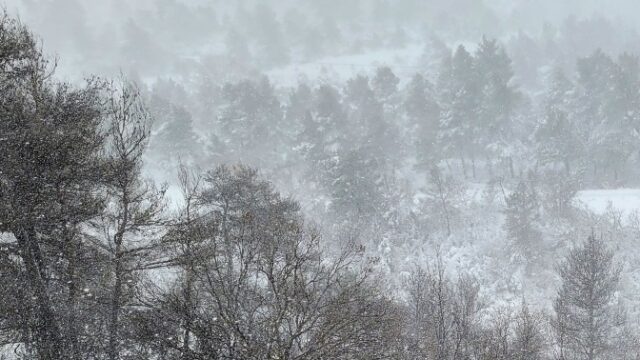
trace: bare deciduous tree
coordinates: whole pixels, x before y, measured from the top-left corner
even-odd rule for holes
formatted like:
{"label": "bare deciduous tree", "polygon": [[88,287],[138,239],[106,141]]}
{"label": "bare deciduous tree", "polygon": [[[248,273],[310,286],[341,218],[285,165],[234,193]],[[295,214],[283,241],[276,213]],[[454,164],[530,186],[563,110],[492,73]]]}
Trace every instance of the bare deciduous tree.
{"label": "bare deciduous tree", "polygon": [[162,224],[163,198],[164,190],[158,190],[151,182],[143,180],[141,173],[144,152],[148,141],[150,120],[148,114],[144,108],[137,90],[133,84],[123,81],[121,85],[112,91],[106,110],[109,122],[107,149],[107,206],[101,217],[100,226],[107,242],[105,249],[108,253],[112,267],[112,280],[110,302],[108,307],[109,319],[107,353],[110,360],[120,359],[121,343],[128,338],[122,332],[122,309],[131,299],[136,272],[149,268],[158,256],[159,237],[158,233]]}

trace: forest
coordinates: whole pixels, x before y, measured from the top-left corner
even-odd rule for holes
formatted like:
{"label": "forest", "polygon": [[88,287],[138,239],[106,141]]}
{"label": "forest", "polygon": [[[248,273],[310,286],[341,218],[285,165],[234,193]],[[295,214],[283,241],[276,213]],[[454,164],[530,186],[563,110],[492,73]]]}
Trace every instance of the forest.
{"label": "forest", "polygon": [[[386,359],[409,360],[640,360],[640,36],[628,19],[595,7],[601,16],[578,14],[596,0],[563,4],[490,1],[310,1],[302,6],[294,1],[189,2],[162,0],[131,4],[116,0],[93,6],[74,1],[19,0],[23,17],[13,13],[11,2],[0,15],[0,360],[265,360]],[[526,14],[543,15],[545,6],[556,11],[542,26]],[[634,9],[634,3],[620,0],[620,9]]]}

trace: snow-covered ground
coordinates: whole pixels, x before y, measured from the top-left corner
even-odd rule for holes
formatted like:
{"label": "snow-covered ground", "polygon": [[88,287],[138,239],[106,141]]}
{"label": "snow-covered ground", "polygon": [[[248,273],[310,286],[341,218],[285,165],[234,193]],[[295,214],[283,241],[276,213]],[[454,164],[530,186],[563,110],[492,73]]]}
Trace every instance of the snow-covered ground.
{"label": "snow-covered ground", "polygon": [[386,66],[391,67],[401,79],[406,78],[425,69],[420,66],[420,60],[424,51],[424,45],[410,45],[400,49],[387,49],[368,52],[359,54],[327,57],[316,61],[289,65],[270,71],[267,74],[272,82],[278,86],[289,87],[295,86],[300,82],[322,80],[333,83],[341,83],[359,73],[369,74],[375,71],[377,67]]}
{"label": "snow-covered ground", "polygon": [[610,209],[614,209],[620,211],[625,215],[628,215],[635,211],[640,211],[640,189],[620,189],[604,190],[598,189],[596,190],[585,190],[578,193],[576,199],[578,202],[583,204],[590,210],[598,214],[604,213]]}
{"label": "snow-covered ground", "polygon": [[[427,42],[415,42],[400,48],[389,48],[377,50],[369,50],[361,53],[326,57],[312,62],[291,64],[266,72],[272,83],[282,87],[292,87],[302,82],[324,81],[330,83],[342,83],[357,74],[372,75],[378,67],[389,66],[401,82],[401,86],[410,80],[416,73],[429,74],[434,71],[440,64],[440,55],[436,47]],[[469,51],[474,52],[478,44],[471,42],[454,42],[446,45],[454,49],[461,44]]]}

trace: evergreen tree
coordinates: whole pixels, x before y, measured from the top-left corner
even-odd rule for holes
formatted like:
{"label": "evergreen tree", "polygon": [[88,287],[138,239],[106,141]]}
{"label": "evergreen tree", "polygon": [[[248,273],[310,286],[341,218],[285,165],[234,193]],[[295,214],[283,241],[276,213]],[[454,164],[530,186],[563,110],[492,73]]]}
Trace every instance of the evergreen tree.
{"label": "evergreen tree", "polygon": [[352,150],[335,157],[326,175],[325,185],[332,199],[332,206],[338,219],[342,219],[343,222],[353,221],[355,223],[366,222],[382,216],[384,199],[381,190],[383,178],[378,164],[368,156],[367,152],[363,150]]}
{"label": "evergreen tree", "polygon": [[505,213],[506,217],[505,228],[509,240],[513,242],[522,253],[529,257],[534,256],[536,252],[540,250],[538,246],[541,241],[541,234],[537,228],[539,219],[539,204],[537,195],[534,189],[525,182],[521,180],[517,187],[512,193],[507,196]]}
{"label": "evergreen tree", "polygon": [[223,103],[217,123],[220,127],[220,132],[226,154],[228,158],[237,160],[241,159],[249,163],[276,164],[279,159],[283,144],[277,141],[283,139],[281,131],[282,115],[281,105],[268,78],[264,77],[257,81],[246,80],[236,83],[226,84],[222,90]]}
{"label": "evergreen tree", "polygon": [[54,360],[82,358],[82,351],[92,344],[93,339],[80,340],[93,331],[80,325],[90,319],[92,313],[82,310],[87,308],[87,298],[83,296],[81,289],[95,280],[90,267],[85,264],[95,254],[84,242],[83,225],[100,214],[104,201],[101,190],[104,160],[101,156],[104,143],[102,103],[102,83],[93,80],[83,87],[75,88],[68,84],[54,82],[50,77],[51,68],[32,35],[19,22],[0,16],[0,104],[0,136],[3,155],[0,159],[0,231],[12,234],[14,238],[6,246],[15,249],[15,257],[8,266],[19,273],[24,291],[17,292],[23,311],[18,328],[8,330],[20,334],[20,338],[32,351],[32,358]]}
{"label": "evergreen tree", "polygon": [[537,151],[538,160],[541,165],[554,165],[561,164],[566,174],[569,175],[573,168],[572,164],[576,162],[583,150],[573,126],[565,112],[552,106],[547,112],[546,116],[543,122],[539,124],[535,132],[535,138],[537,146],[536,153]]}
{"label": "evergreen tree", "polygon": [[[382,103],[376,97],[374,91],[371,86],[369,78],[362,75],[358,75],[348,80],[344,92],[345,96],[344,100],[347,109],[350,129],[350,136],[354,140],[352,143],[352,148],[364,145],[374,139],[369,139],[367,135],[376,127],[383,126],[384,120],[384,112]],[[369,146],[383,145],[370,143]]]}
{"label": "evergreen tree", "polygon": [[637,56],[626,54],[622,54],[615,65],[611,76],[612,88],[612,93],[606,102],[604,111],[606,115],[602,123],[596,128],[594,136],[599,136],[598,144],[601,149],[598,160],[607,166],[608,171],[613,172],[608,176],[614,184],[618,185],[632,155],[638,152],[637,144],[640,137],[638,130],[640,126],[640,94],[637,90],[640,86],[640,63]]}
{"label": "evergreen tree", "polygon": [[572,99],[572,93],[575,86],[565,73],[561,67],[555,67],[552,71],[547,83],[547,87],[543,101],[545,110],[548,109],[557,109],[565,111],[569,111],[571,106]]}
{"label": "evergreen tree", "polygon": [[323,85],[314,90],[311,111],[304,114],[302,121],[302,129],[298,137],[299,147],[305,157],[314,168],[326,169],[326,161],[336,153],[346,150],[349,145],[347,141],[349,135],[346,118],[346,112],[342,103],[342,98],[338,90],[331,86],[327,85]]}
{"label": "evergreen tree", "polygon": [[610,354],[614,331],[619,325],[621,320],[616,314],[615,297],[620,275],[620,267],[615,263],[613,252],[608,249],[602,240],[592,235],[581,245],[570,251],[566,258],[558,267],[558,271],[561,281],[554,306],[556,330],[558,337],[558,344],[562,347],[559,352],[565,358],[580,358],[589,360],[608,359]]}
{"label": "evergreen tree", "polygon": [[[283,123],[283,135],[286,136],[286,142],[293,151],[288,151],[282,155],[289,169],[294,168],[304,168],[304,153],[308,148],[304,146],[310,144],[305,142],[305,136],[302,136],[306,126],[309,126],[311,132],[311,121],[314,98],[313,89],[306,84],[300,83],[294,90],[290,92],[288,101],[284,108]],[[308,140],[318,140],[309,138]]]}
{"label": "evergreen tree", "polygon": [[480,150],[484,152],[491,157],[506,161],[509,173],[512,177],[516,174],[513,165],[513,157],[509,145],[515,134],[515,112],[519,95],[511,83],[513,72],[511,65],[511,61],[503,47],[499,46],[496,40],[489,40],[484,36],[474,56],[474,66],[479,82],[481,97],[480,107],[477,113],[479,131],[478,136],[480,143]]}
{"label": "evergreen tree", "polygon": [[418,74],[413,77],[406,90],[406,97],[403,105],[405,115],[407,118],[407,130],[408,132],[405,136],[413,138],[416,150],[417,163],[420,167],[424,167],[435,162],[438,158],[438,150],[436,146],[436,142],[438,137],[440,108],[437,103],[432,85],[422,76]]}
{"label": "evergreen tree", "polygon": [[183,107],[167,102],[168,109],[161,114],[156,112],[164,121],[154,125],[158,126],[154,132],[150,142],[150,153],[155,158],[166,164],[179,160],[187,162],[192,162],[197,159],[201,152],[198,146],[200,141],[193,128],[193,120],[190,113]]}
{"label": "evergreen tree", "polygon": [[475,152],[479,149],[475,146],[480,140],[479,124],[477,120],[478,108],[480,99],[477,78],[472,57],[463,46],[459,46],[452,58],[445,60],[440,74],[438,86],[441,98],[440,103],[442,107],[440,122],[439,143],[438,149],[451,158],[459,158],[466,175],[466,158],[471,157],[475,174]]}
{"label": "evergreen tree", "polygon": [[611,78],[615,64],[612,59],[601,51],[596,51],[591,55],[577,61],[578,76],[576,82],[575,117],[579,125],[576,130],[581,143],[585,144],[586,155],[592,165],[592,179],[596,182],[602,175],[603,169],[607,166],[601,154],[600,138],[608,128],[603,121],[608,118],[604,105],[610,96],[612,87]]}
{"label": "evergreen tree", "polygon": [[393,98],[397,93],[400,80],[393,72],[390,67],[381,67],[376,70],[376,74],[372,80],[372,87],[377,98],[384,104],[388,106],[392,104],[394,100]]}

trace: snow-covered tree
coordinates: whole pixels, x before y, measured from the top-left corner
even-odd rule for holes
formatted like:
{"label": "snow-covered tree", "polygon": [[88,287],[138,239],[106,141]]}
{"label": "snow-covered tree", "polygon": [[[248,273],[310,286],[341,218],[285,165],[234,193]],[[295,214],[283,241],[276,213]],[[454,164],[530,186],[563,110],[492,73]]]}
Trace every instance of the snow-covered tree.
{"label": "snow-covered tree", "polygon": [[518,103],[519,94],[512,83],[513,73],[511,61],[503,47],[498,44],[496,40],[490,40],[484,37],[479,45],[474,57],[474,68],[478,77],[481,95],[480,109],[477,113],[479,131],[478,135],[481,145],[480,150],[486,152],[490,157],[500,159],[507,162],[508,170],[511,176],[515,175],[513,165],[513,154],[506,150],[510,148],[505,145],[510,143],[514,135],[514,121],[515,113]]}
{"label": "snow-covered tree", "polygon": [[168,103],[167,110],[162,113],[156,113],[159,118],[165,120],[153,125],[157,126],[152,133],[149,146],[151,156],[166,164],[174,164],[178,161],[188,162],[192,162],[202,156],[202,151],[199,147],[199,139],[193,127],[193,120],[191,115],[184,107]]}
{"label": "snow-covered tree", "polygon": [[297,138],[299,149],[312,166],[323,168],[323,163],[337,152],[346,150],[348,146],[347,140],[348,136],[346,111],[343,106],[341,96],[337,89],[328,85],[324,85],[314,90],[311,111],[304,114],[301,120],[302,128]]}
{"label": "snow-covered tree", "polygon": [[377,98],[385,105],[390,106],[393,104],[394,98],[398,91],[398,87],[400,80],[393,72],[391,68],[385,66],[377,69],[375,75],[372,80],[372,88]]}
{"label": "snow-covered tree", "polygon": [[405,136],[412,138],[416,149],[416,159],[418,166],[425,168],[439,160],[439,149],[436,147],[438,138],[440,109],[435,96],[435,92],[432,85],[422,76],[418,74],[414,76],[405,90],[406,93],[403,106],[405,115],[407,119],[406,130],[404,130],[409,132]]}
{"label": "snow-covered tree", "polygon": [[224,144],[223,152],[231,159],[241,160],[254,164],[275,163],[281,155],[282,143],[275,140],[283,141],[281,124],[282,120],[282,108],[279,100],[275,95],[273,87],[268,78],[264,77],[256,81],[246,80],[236,83],[230,83],[225,85],[222,90],[223,103],[216,124],[219,128],[220,137]]}
{"label": "snow-covered tree", "polygon": [[544,331],[545,320],[543,316],[531,310],[529,306],[523,301],[522,307],[515,319],[514,335],[512,349],[513,355],[513,359],[522,360],[540,360],[545,358],[546,341]]}
{"label": "snow-covered tree", "polygon": [[509,240],[524,254],[528,256],[533,256],[539,249],[542,235],[538,229],[540,217],[540,206],[538,196],[535,189],[524,181],[520,181],[515,190],[506,197],[506,207],[504,211],[506,217],[504,226]]}
{"label": "snow-covered tree", "polygon": [[573,127],[573,125],[565,112],[559,109],[552,107],[547,112],[545,119],[538,126],[535,133],[535,138],[537,146],[537,155],[541,166],[549,165],[552,166],[560,164],[568,176],[573,171],[573,165],[581,156],[583,152],[582,146]]}
{"label": "snow-covered tree", "polygon": [[22,290],[16,294],[23,307],[17,328],[8,328],[6,332],[18,334],[18,342],[27,343],[33,359],[82,359],[84,346],[91,348],[94,338],[82,343],[82,335],[92,332],[81,325],[93,316],[90,311],[83,311],[87,304],[81,289],[96,280],[91,272],[101,267],[90,268],[85,261],[93,255],[82,239],[82,224],[96,217],[102,209],[103,199],[101,192],[103,163],[101,156],[104,144],[102,103],[102,83],[90,80],[83,88],[56,82],[50,78],[51,66],[43,55],[36,40],[25,27],[16,21],[0,15],[0,145],[3,154],[0,160],[0,231],[14,235],[6,246],[15,250],[11,263],[5,265],[18,272]]}
{"label": "snow-covered tree", "polygon": [[614,259],[614,253],[608,249],[603,241],[591,234],[585,242],[569,252],[566,258],[558,267],[558,272],[561,282],[554,305],[556,337],[560,355],[564,359],[579,358],[591,360],[608,359],[612,348],[614,330],[622,324],[617,308],[615,295],[618,288],[621,269]]}

